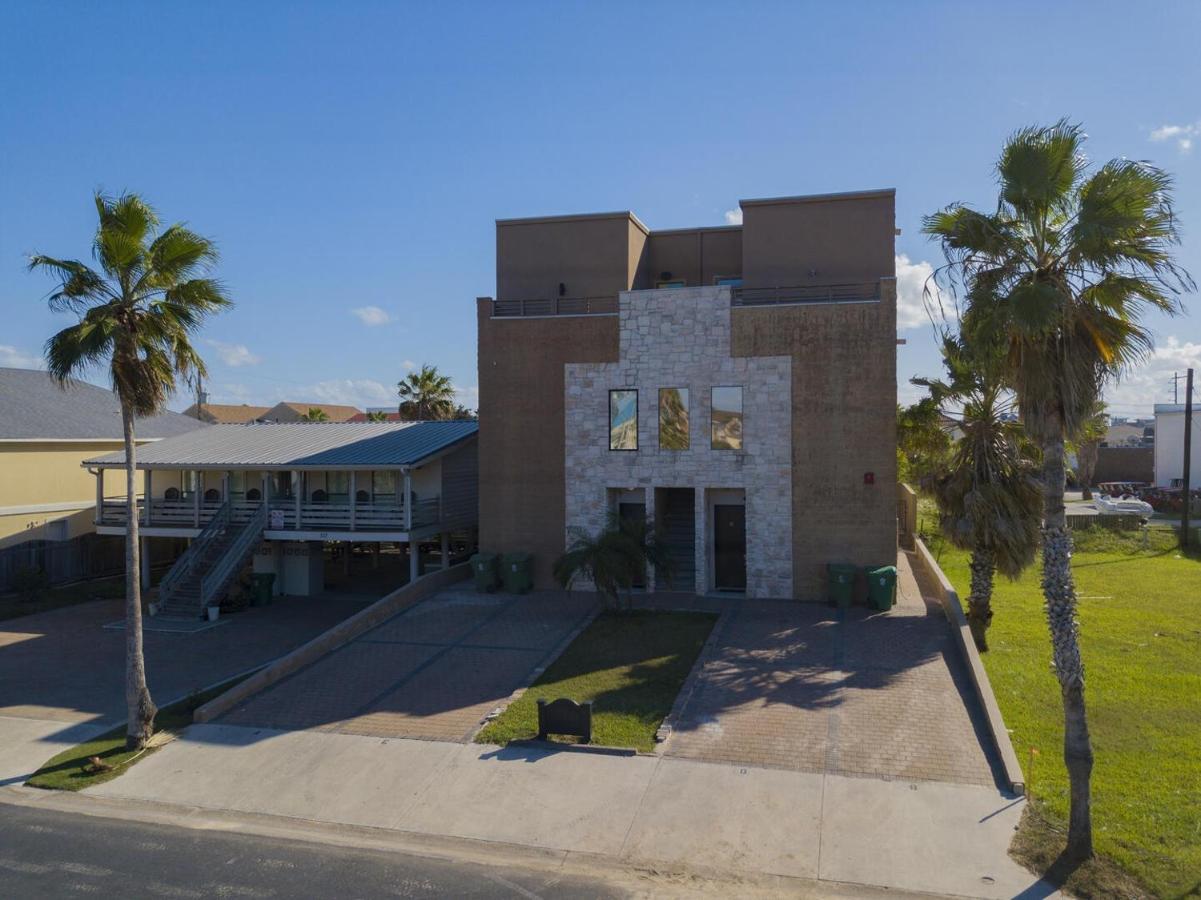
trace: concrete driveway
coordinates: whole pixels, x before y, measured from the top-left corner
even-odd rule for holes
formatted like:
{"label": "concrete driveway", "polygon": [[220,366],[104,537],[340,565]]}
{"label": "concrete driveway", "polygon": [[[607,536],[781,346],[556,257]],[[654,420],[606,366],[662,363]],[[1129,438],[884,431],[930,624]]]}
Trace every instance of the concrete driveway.
{"label": "concrete driveway", "polygon": [[[123,618],[123,600],[92,602],[0,622],[0,748],[0,784],[20,781],[56,753],[124,722],[124,631],[104,627]],[[147,631],[144,636],[147,674],[153,697],[160,707],[270,661],[316,636],[379,596],[330,592],[315,598],[282,598],[270,606],[248,610],[228,617],[228,624],[189,635]]]}
{"label": "concrete driveway", "polygon": [[727,609],[715,629],[715,637],[677,702],[674,730],[663,751],[673,757],[837,774],[862,775],[993,786],[996,782],[996,752],[939,603],[922,597],[905,554],[899,558],[898,604],[887,613],[770,601],[746,601]]}
{"label": "concrete driveway", "polygon": [[594,613],[596,600],[588,595],[551,592],[524,595],[480,594],[470,589],[448,589],[420,603],[254,697],[219,719],[223,724],[288,731],[313,730],[379,737],[437,739],[461,742],[469,739],[485,716],[553,659],[561,645]]}

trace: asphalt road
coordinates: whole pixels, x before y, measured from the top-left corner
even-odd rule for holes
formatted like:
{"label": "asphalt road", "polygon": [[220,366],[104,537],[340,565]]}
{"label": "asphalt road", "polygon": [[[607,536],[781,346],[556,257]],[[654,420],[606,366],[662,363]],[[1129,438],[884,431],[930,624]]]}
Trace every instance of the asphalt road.
{"label": "asphalt road", "polygon": [[261,837],[128,822],[0,804],[0,896],[16,898],[102,897],[141,898],[323,898],[428,897],[487,898],[602,898],[626,896],[625,892],[597,880],[524,869],[461,863],[392,852],[361,850]]}

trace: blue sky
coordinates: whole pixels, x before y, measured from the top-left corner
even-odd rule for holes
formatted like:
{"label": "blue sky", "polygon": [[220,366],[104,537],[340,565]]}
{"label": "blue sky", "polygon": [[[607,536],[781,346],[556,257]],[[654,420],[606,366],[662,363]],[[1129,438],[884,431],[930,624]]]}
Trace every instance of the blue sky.
{"label": "blue sky", "polygon": [[[135,190],[154,202],[166,220],[184,220],[221,244],[221,270],[238,307],[214,320],[202,337],[213,402],[309,400],[391,406],[396,382],[412,363],[432,362],[452,376],[470,406],[476,390],[474,297],[494,293],[494,218],[630,208],[653,229],[721,223],[741,198],[895,186],[902,299],[898,379],[906,399],[908,376],[939,371],[928,325],[918,309],[921,278],[940,251],[920,235],[920,216],[957,199],[987,207],[995,198],[991,168],[1004,137],[1018,126],[1070,116],[1087,127],[1090,156],[1150,159],[1174,173],[1186,239],[1178,259],[1201,279],[1201,3],[1033,3],[525,3],[29,3],[0,8],[0,366],[35,362],[46,337],[69,321],[45,310],[46,281],[23,270],[27,254],[86,255],[94,225],[91,191]],[[1108,393],[1115,413],[1134,415],[1170,398],[1170,372],[1201,363],[1201,316],[1196,308],[1182,318],[1150,320],[1159,344],[1155,357]]]}

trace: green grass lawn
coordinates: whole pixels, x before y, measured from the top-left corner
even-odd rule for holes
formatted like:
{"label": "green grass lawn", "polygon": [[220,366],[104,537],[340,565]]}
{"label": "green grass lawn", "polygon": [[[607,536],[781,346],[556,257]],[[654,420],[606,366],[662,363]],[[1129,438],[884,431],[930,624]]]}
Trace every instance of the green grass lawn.
{"label": "green grass lawn", "polygon": [[[76,791],[112,780],[149,753],[155,752],[153,748],[140,752],[125,751],[126,729],[123,725],[89,741],[63,751],[49,760],[27,780],[26,785],[46,789]],[[191,724],[194,711],[200,706],[229,689],[249,675],[244,674],[207,690],[190,696],[159,711],[155,720],[155,733],[178,733]],[[96,772],[88,772],[89,758],[96,755],[112,769]]]}
{"label": "green grass lawn", "polygon": [[[1095,847],[1162,897],[1192,896],[1201,889],[1201,559],[1181,556],[1172,531],[1154,530],[1145,548],[1141,537],[1090,531],[1078,532],[1073,566],[1080,600],[1081,643],[1086,669],[1086,695],[1095,759],[1093,784]],[[1037,567],[1032,567],[1016,584],[998,578],[988,652],[982,656],[1038,810],[1053,827],[1065,825],[1068,807],[1068,783],[1062,759],[1062,707],[1057,683],[1050,667],[1050,648]],[[964,598],[970,583],[966,553],[942,546],[940,565]]]}
{"label": "green grass lawn", "polygon": [[478,742],[504,744],[511,740],[534,738],[537,733],[537,700],[566,697],[579,702],[593,701],[593,744],[649,750],[653,749],[655,732],[671,708],[717,617],[700,613],[637,611],[630,613],[605,613],[592,622],[521,697],[479,733]]}

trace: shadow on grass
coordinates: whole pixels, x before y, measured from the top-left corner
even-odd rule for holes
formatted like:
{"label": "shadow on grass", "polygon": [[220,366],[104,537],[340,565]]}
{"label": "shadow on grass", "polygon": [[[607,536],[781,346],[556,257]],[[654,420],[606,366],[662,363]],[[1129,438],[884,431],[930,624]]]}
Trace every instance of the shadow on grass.
{"label": "shadow on grass", "polygon": [[[114,729],[56,755],[35,772],[26,782],[28,786],[54,790],[76,791],[106,782],[120,775],[141,758],[159,748],[152,746],[136,751],[126,750],[126,726],[123,724]],[[191,724],[195,709],[237,684],[253,673],[248,673],[201,692],[189,696],[160,710],[155,718],[155,734],[169,733],[177,734]],[[95,756],[104,764],[98,768],[89,761]]]}

